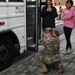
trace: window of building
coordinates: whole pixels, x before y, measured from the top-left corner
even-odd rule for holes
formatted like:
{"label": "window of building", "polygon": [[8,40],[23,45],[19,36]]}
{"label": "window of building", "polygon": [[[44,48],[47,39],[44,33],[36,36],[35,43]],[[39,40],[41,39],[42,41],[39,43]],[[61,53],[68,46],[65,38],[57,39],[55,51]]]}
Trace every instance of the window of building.
{"label": "window of building", "polygon": [[56,7],[56,2],[54,4]]}
{"label": "window of building", "polygon": [[57,4],[60,5],[60,2]]}

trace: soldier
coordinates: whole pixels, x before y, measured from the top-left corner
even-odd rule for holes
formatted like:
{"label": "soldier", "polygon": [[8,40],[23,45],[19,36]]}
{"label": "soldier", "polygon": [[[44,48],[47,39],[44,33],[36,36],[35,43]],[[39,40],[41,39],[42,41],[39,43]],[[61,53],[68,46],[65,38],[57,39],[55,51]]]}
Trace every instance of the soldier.
{"label": "soldier", "polygon": [[[64,68],[62,64],[61,65],[60,57],[59,48],[60,50],[60,45],[59,41],[57,37],[53,35],[52,30],[52,29],[48,27],[46,28],[45,28],[43,32],[44,38],[43,37],[40,41],[39,39],[39,48],[38,53],[34,56],[38,59],[37,60],[40,64],[42,68],[41,67],[40,73],[44,73],[48,72],[48,70],[46,66],[46,64],[52,64],[57,68],[60,70],[58,71],[62,73],[64,70]],[[42,50],[41,51],[40,46],[42,46]]]}

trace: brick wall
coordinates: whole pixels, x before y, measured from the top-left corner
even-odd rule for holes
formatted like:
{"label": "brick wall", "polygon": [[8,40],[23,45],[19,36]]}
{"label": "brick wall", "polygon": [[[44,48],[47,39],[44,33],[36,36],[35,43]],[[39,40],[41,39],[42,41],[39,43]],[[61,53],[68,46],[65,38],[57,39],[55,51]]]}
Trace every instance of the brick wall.
{"label": "brick wall", "polygon": [[[57,4],[56,5],[56,6],[63,5],[65,5],[65,2],[68,0],[52,0],[53,5]],[[41,2],[46,2],[46,0],[41,0]],[[75,0],[73,0],[74,4],[75,7]]]}
{"label": "brick wall", "polygon": [[[65,2],[68,0],[53,0],[53,4],[57,6],[60,5],[65,5]],[[74,4],[75,6],[75,0],[73,0]]]}

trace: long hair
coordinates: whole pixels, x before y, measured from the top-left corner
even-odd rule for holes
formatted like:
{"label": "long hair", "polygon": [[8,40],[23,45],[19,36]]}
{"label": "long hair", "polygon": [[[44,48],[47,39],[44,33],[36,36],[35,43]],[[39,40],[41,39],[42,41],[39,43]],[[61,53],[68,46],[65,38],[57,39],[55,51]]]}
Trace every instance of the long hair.
{"label": "long hair", "polygon": [[[53,29],[49,27],[47,27],[42,31],[45,32],[47,31],[52,34],[53,37],[59,37],[60,35],[60,34],[57,30],[53,31]],[[54,34],[55,34],[55,35],[54,36]]]}
{"label": "long hair", "polygon": [[[47,1],[49,0],[46,0],[46,7],[48,7],[47,5]],[[51,0],[50,0],[51,2],[53,1]],[[52,2],[51,5],[52,7]]]}
{"label": "long hair", "polygon": [[[46,0],[46,5],[47,3],[47,1],[49,0]],[[51,0],[50,0],[51,2],[53,1]]]}
{"label": "long hair", "polygon": [[67,6],[67,3],[71,3],[71,6],[73,6],[73,1],[71,0],[67,0],[66,3]]}

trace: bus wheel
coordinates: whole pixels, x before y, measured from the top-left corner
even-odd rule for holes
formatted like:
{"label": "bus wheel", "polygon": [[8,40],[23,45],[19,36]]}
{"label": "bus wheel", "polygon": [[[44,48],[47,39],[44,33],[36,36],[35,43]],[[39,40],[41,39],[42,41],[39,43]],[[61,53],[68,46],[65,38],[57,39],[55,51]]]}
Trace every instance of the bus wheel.
{"label": "bus wheel", "polygon": [[15,47],[14,49],[14,44],[10,37],[6,36],[2,37],[0,37],[0,71],[4,70],[5,69],[10,66],[13,60],[14,56],[14,51]]}

